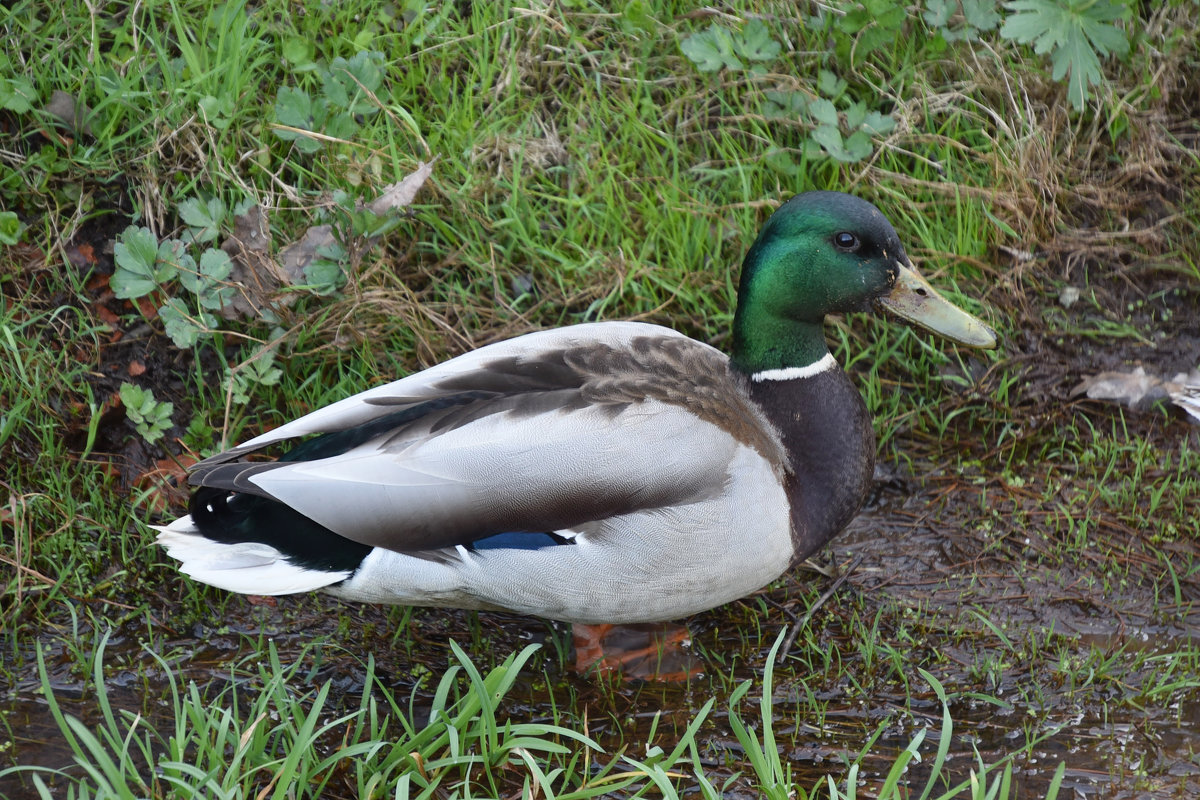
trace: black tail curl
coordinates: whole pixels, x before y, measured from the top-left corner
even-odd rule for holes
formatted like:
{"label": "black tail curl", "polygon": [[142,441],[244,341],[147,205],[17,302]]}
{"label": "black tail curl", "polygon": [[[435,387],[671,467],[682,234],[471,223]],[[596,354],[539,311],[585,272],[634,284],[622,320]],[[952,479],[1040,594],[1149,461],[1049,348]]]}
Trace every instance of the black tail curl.
{"label": "black tail curl", "polygon": [[211,487],[200,487],[194,492],[188,508],[193,522],[202,535],[211,540],[228,544],[254,542],[265,544],[281,552],[290,563],[299,567],[334,572],[356,570],[373,547],[347,539],[277,500]]}

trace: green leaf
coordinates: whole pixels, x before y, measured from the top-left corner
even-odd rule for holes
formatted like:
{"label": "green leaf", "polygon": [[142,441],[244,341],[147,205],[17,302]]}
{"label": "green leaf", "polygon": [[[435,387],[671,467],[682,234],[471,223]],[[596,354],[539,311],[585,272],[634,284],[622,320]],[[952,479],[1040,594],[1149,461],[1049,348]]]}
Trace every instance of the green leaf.
{"label": "green leaf", "polygon": [[836,74],[828,70],[822,69],[818,71],[817,89],[820,94],[832,100],[836,100],[843,94],[847,87],[847,82],[843,79],[839,78]]}
{"label": "green leaf", "polygon": [[810,137],[820,145],[827,154],[837,158],[845,153],[841,133],[836,127],[827,125],[821,125],[814,129]]}
{"label": "green leaf", "polygon": [[221,282],[228,278],[232,270],[232,262],[228,254],[221,250],[209,248],[202,253],[198,264],[187,254],[181,255],[179,278],[184,288],[198,296],[203,307],[208,308],[220,308],[228,294],[221,294],[221,290],[234,288],[222,286]]}
{"label": "green leaf", "polygon": [[203,252],[199,262],[200,274],[209,282],[218,282],[226,280],[231,274],[233,264],[229,255],[223,250],[211,248]]}
{"label": "green leaf", "polygon": [[891,44],[898,39],[907,18],[906,6],[892,0],[860,0],[837,23],[838,30],[851,37],[852,41],[839,44],[839,52],[852,53],[855,65],[862,62],[873,52]]}
{"label": "green leaf", "polygon": [[[995,0],[960,0],[931,0],[926,0],[922,16],[929,28],[940,33],[946,41],[978,41],[980,33],[993,30],[1000,24],[1000,17],[997,12]],[[961,18],[957,16],[961,4]]]}
{"label": "green leaf", "polygon": [[377,92],[382,84],[384,69],[384,56],[382,52],[365,50],[357,53],[347,62],[349,71],[365,91],[373,93]]}
{"label": "green leaf", "polygon": [[211,95],[206,95],[198,100],[198,105],[202,112],[204,120],[221,131],[229,127],[235,112],[235,102],[233,96],[225,94],[219,98]]}
{"label": "green leaf", "polygon": [[[201,308],[211,311],[217,311],[231,304],[238,290],[233,286],[213,284],[203,290],[196,296]],[[209,327],[216,327],[215,318]]]}
{"label": "green leaf", "polygon": [[801,174],[801,167],[787,150],[780,149],[774,149],[765,156],[764,162],[768,168],[777,173],[786,177],[795,177]]}
{"label": "green leaf", "polygon": [[253,362],[253,367],[251,371],[255,379],[260,385],[267,386],[277,385],[280,381],[282,377],[282,370],[278,367],[272,366],[272,359],[264,359],[257,362]]}
{"label": "green leaf", "polygon": [[[773,39],[767,26],[760,20],[755,19],[746,24],[740,32],[734,33],[713,23],[704,31],[698,32],[681,40],[679,49],[703,72],[716,72],[723,68],[736,71],[747,70],[746,62],[768,62],[777,58],[781,50],[781,44]],[[763,73],[763,67],[756,65],[751,68],[754,73]]]}
{"label": "green leaf", "polygon": [[276,119],[278,123],[298,130],[275,129],[275,134],[282,140],[295,142],[296,146],[301,152],[311,154],[321,149],[322,143],[318,140],[305,135],[302,131],[316,131],[321,129],[327,115],[327,103],[322,99],[312,100],[305,90],[283,87],[278,91],[275,105]]}
{"label": "green leaf", "polygon": [[184,253],[179,255],[179,271],[178,275],[180,283],[187,291],[194,293],[198,293],[202,291],[204,287],[204,282],[199,274],[199,270],[194,258],[190,254]]}
{"label": "green leaf", "polygon": [[198,300],[203,308],[216,310],[230,303],[237,292],[236,287],[224,283],[232,273],[233,263],[230,257],[225,251],[217,249],[208,249],[201,256],[199,263],[199,272],[201,280],[201,286],[197,292]]}
{"label": "green leaf", "polygon": [[874,150],[874,146],[869,135],[864,131],[860,130],[853,133],[844,140],[844,156],[840,159],[851,163],[860,161],[870,156]]}
{"label": "green leaf", "polygon": [[859,37],[858,46],[854,51],[855,63],[862,63],[872,53],[892,44],[897,38],[897,31],[880,25],[868,28],[861,32]]}
{"label": "green leaf", "polygon": [[1106,24],[1104,19],[1095,15],[1091,15],[1082,20],[1081,27],[1085,35],[1100,56],[1115,55],[1122,58],[1128,54],[1130,46],[1128,37],[1122,30],[1111,24]]}
{"label": "green leaf", "polygon": [[[142,415],[141,410],[149,393],[141,387],[137,385],[129,383],[122,383],[119,389],[119,395],[126,412],[131,418],[142,419]],[[152,400],[152,394],[150,396]]]}
{"label": "green leaf", "polygon": [[178,211],[181,219],[186,225],[191,226],[189,232],[197,243],[204,244],[215,240],[219,234],[219,229],[227,214],[227,208],[221,198],[213,196],[206,201],[202,201],[198,198],[189,198],[180,203]]}
{"label": "green leaf", "polygon": [[317,66],[313,61],[314,47],[311,41],[302,37],[293,37],[284,41],[282,48],[282,56],[293,72],[302,72],[314,70]]}
{"label": "green leaf", "polygon": [[351,112],[346,111],[332,115],[325,126],[324,133],[329,136],[347,140],[352,139],[359,129],[359,126]]}
{"label": "green leaf", "polygon": [[715,72],[723,68],[735,70],[744,70],[744,65],[734,52],[732,37],[729,31],[713,23],[707,30],[690,35],[680,42],[680,49],[689,60],[702,72]]}
{"label": "green leaf", "polygon": [[932,29],[941,28],[947,26],[952,16],[956,10],[957,4],[956,0],[926,0],[922,16],[928,26]]}
{"label": "green leaf", "polygon": [[629,0],[625,3],[622,13],[623,27],[627,30],[634,30],[646,33],[654,33],[657,28],[656,21],[649,11],[647,3],[643,0]]}
{"label": "green leaf", "polygon": [[154,276],[157,283],[161,286],[178,277],[181,271],[195,272],[195,260],[187,251],[183,241],[176,239],[166,239],[159,244]]}
{"label": "green leaf", "polygon": [[1081,110],[1086,101],[1088,86],[1102,84],[1103,75],[1098,57],[1093,49],[1080,37],[1071,37],[1054,51],[1051,57],[1053,80],[1060,81],[1069,71],[1068,90],[1068,98],[1075,110]]}
{"label": "green leaf", "polygon": [[813,119],[821,126],[825,126],[832,127],[836,130],[838,126],[838,113],[835,106],[829,99],[819,98],[809,102],[809,111]]}
{"label": "green leaf", "polygon": [[857,34],[866,27],[873,21],[874,15],[860,3],[858,7],[850,10],[843,16],[839,24],[839,28],[844,32],[850,34]]}
{"label": "green leaf", "polygon": [[159,241],[147,227],[129,226],[120,236],[114,247],[114,272],[110,280],[110,286],[116,297],[123,299],[132,299],[142,297],[157,289],[159,285],[157,264],[159,248]]}
{"label": "green leaf", "polygon": [[1130,48],[1127,35],[1111,23],[1128,17],[1129,11],[1125,5],[1107,0],[1013,0],[1004,4],[1013,13],[999,30],[1003,38],[1031,45],[1037,54],[1051,54],[1052,78],[1059,81],[1069,73],[1068,96],[1075,109],[1080,110],[1086,101],[1088,88],[1103,83],[1099,58],[1110,55],[1125,56]]}
{"label": "green leaf", "polygon": [[763,115],[769,118],[787,118],[794,119],[804,114],[808,107],[808,99],[802,92],[780,91],[769,90],[764,93],[764,101],[762,109]]}
{"label": "green leaf", "polygon": [[152,391],[130,383],[122,383],[119,389],[119,394],[127,416],[139,434],[148,442],[152,443],[160,439],[171,426],[171,416],[174,410],[173,403],[155,400]]}
{"label": "green leaf", "polygon": [[781,45],[771,37],[769,29],[761,20],[754,19],[745,25],[740,36],[734,40],[734,47],[737,54],[748,60],[762,62],[771,61],[778,57],[781,50]]}
{"label": "green leaf", "polygon": [[962,0],[963,13],[966,23],[965,29],[975,29],[981,32],[992,31],[1000,25],[1000,19],[995,0]]}
{"label": "green leaf", "polygon": [[861,126],[862,129],[870,134],[879,135],[885,135],[893,131],[896,126],[896,120],[891,116],[882,114],[876,111],[869,112]]}
{"label": "green leaf", "polygon": [[346,275],[340,264],[336,261],[325,259],[314,259],[304,269],[305,280],[314,292],[320,295],[330,294],[338,290],[346,281]]}
{"label": "green leaf", "polygon": [[115,252],[117,256],[118,266],[131,270],[142,272],[147,275],[151,275],[158,255],[159,243],[158,239],[148,228],[136,226],[129,226],[121,235],[115,247]]}
{"label": "green leaf", "polygon": [[0,212],[0,244],[7,245],[13,245],[19,242],[23,226],[15,212],[8,211]]}
{"label": "green leaf", "polygon": [[345,59],[337,58],[330,69],[323,74],[323,94],[325,98],[334,108],[347,109],[351,103],[351,93],[355,87],[347,87],[347,81],[340,79],[339,73],[345,73]]}
{"label": "green leaf", "polygon": [[301,136],[295,140],[294,145],[301,152],[307,154],[312,154],[317,152],[322,149],[323,144],[320,140],[307,136]]}
{"label": "green leaf", "polygon": [[247,403],[255,386],[270,386],[278,384],[282,376],[282,370],[274,365],[275,352],[268,349],[257,353],[253,358],[245,362],[235,370],[227,367],[225,385],[231,389],[234,402],[241,404]]}
{"label": "green leaf", "polygon": [[302,89],[287,87],[281,87],[277,94],[275,108],[276,118],[279,123],[293,127],[310,130],[313,121],[312,102],[307,92]]}
{"label": "green leaf", "polygon": [[867,114],[866,104],[860,101],[851,104],[845,110],[845,117],[847,127],[852,130],[859,128],[863,123]]}
{"label": "green leaf", "polygon": [[[363,25],[353,37],[351,42],[355,50],[364,50],[370,47],[377,37],[377,32],[373,25]],[[382,17],[382,9],[381,7],[380,12]]]}
{"label": "green leaf", "polygon": [[377,51],[361,51],[348,60],[340,57],[334,59],[329,68],[322,76],[324,96],[330,104],[349,113],[366,115],[378,112],[378,107],[366,94],[378,92],[383,76],[383,54]]}
{"label": "green leaf", "polygon": [[202,333],[206,332],[206,328],[216,328],[216,318],[202,312],[198,317],[189,314],[180,300],[176,298],[170,298],[159,310],[159,318],[162,322],[166,332],[176,347],[182,349],[190,348],[197,343]]}
{"label": "green leaf", "polygon": [[19,114],[30,112],[33,107],[32,103],[37,95],[32,83],[29,79],[22,77],[0,79],[0,108],[9,110]]}

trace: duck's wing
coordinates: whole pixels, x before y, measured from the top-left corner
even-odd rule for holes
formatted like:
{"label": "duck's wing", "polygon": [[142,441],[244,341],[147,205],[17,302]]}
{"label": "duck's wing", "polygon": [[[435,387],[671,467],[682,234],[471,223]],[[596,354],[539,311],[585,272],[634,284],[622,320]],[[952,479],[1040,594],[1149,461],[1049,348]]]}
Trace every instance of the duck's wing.
{"label": "duck's wing", "polygon": [[[321,408],[202,461],[195,468],[231,460],[279,441],[350,429],[405,407],[452,396],[461,392],[444,383],[449,380],[480,378],[496,369],[495,365],[510,362],[526,363],[546,353],[597,345],[625,347],[634,339],[689,339],[676,331],[656,325],[632,322],[604,322],[577,325],[531,333],[482,347],[408,376],[357,394]],[[531,385],[538,379],[530,370],[525,377]]]}
{"label": "duck's wing", "polygon": [[[724,490],[738,449],[752,447],[781,473],[786,466],[781,445],[746,394],[742,382],[721,352],[661,327],[632,323],[601,323],[532,334],[475,351],[428,370],[329,406],[197,465],[192,483],[274,498],[344,537],[364,544],[407,552],[470,543],[502,532],[555,532],[634,511],[688,504]],[[298,445],[278,462],[243,462],[240,456],[274,441],[323,433]]]}

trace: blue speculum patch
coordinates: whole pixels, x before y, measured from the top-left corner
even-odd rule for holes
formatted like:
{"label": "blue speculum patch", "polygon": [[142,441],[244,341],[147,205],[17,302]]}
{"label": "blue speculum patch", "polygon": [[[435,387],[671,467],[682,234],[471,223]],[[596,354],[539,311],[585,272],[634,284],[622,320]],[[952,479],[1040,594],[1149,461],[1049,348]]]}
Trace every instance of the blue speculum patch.
{"label": "blue speculum patch", "polygon": [[574,544],[573,540],[548,532],[505,532],[480,539],[471,543],[470,548],[475,550],[500,549],[536,550],[559,545]]}

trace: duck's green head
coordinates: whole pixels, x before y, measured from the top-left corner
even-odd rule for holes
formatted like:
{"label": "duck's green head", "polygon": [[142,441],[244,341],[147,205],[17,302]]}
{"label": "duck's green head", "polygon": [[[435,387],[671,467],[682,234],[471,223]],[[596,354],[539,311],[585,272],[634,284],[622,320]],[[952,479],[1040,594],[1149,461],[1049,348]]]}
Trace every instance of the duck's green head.
{"label": "duck's green head", "polygon": [[984,348],[996,346],[995,334],[987,325],[943,299],[913,268],[892,225],[872,203],[838,192],[808,192],[790,199],[769,218],[744,260],[733,330],[732,361],[739,369],[750,374],[815,364],[828,354],[822,322],[827,314],[880,307],[961,344]]}

